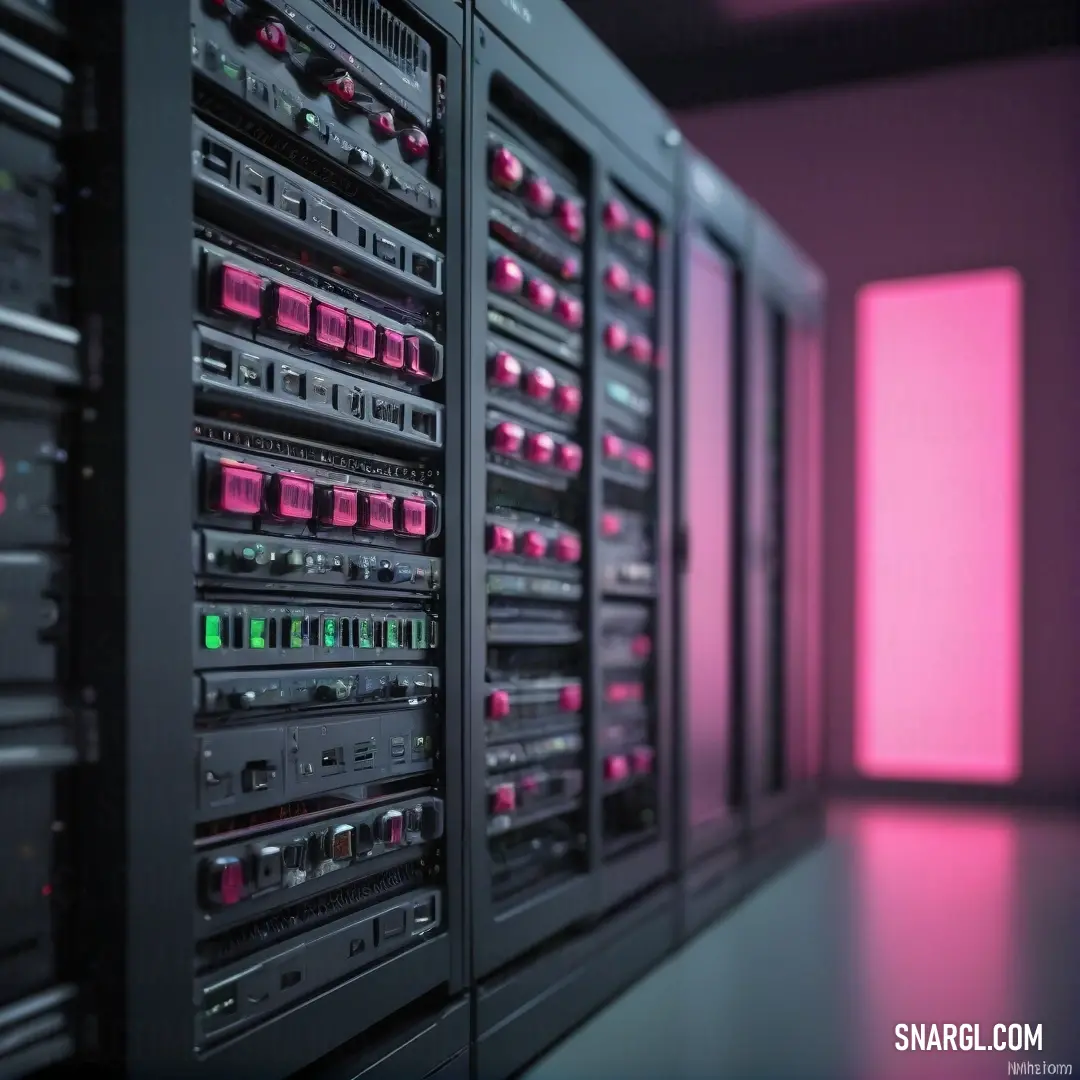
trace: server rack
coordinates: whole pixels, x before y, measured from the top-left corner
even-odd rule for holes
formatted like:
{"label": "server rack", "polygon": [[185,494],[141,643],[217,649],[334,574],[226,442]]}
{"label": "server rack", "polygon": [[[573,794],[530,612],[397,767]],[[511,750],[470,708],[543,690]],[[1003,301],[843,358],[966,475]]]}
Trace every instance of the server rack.
{"label": "server rack", "polygon": [[5,868],[0,896],[0,1074],[17,1077],[66,1059],[75,1048],[80,1000],[71,916],[81,889],[70,836],[78,818],[71,807],[82,766],[93,758],[94,705],[79,694],[73,671],[72,556],[82,538],[71,505],[79,481],[77,433],[82,380],[78,360],[79,335],[72,302],[69,232],[72,195],[69,166],[70,105],[75,78],[67,60],[64,27],[48,4],[37,9],[0,4],[0,809],[5,821],[0,853]]}
{"label": "server rack", "polygon": [[680,422],[677,447],[679,486],[678,616],[676,622],[679,696],[677,700],[679,823],[679,869],[684,878],[682,924],[687,933],[705,924],[745,889],[745,841],[748,824],[746,772],[749,762],[745,724],[742,631],[745,590],[745,548],[741,540],[745,500],[746,428],[741,398],[746,374],[746,314],[754,216],[750,201],[698,152],[686,146],[683,157],[679,245],[677,381]]}
{"label": "server rack", "polygon": [[821,615],[821,433],[824,282],[819,272],[765,214],[756,212],[748,296],[749,363],[744,398],[747,421],[747,509],[745,532],[747,576],[744,632],[749,765],[747,780],[752,847],[758,851],[783,841],[785,821],[798,835],[819,828],[822,730]]}
{"label": "server rack", "polygon": [[90,896],[82,937],[96,1015],[85,1057],[143,1072],[291,1074],[365,1031],[371,1044],[404,1021],[436,1015],[465,985],[460,694],[445,672],[460,667],[461,521],[459,492],[462,280],[460,226],[464,11],[428,3],[393,14],[377,3],[115,3],[73,6],[73,35],[82,82],[78,245],[86,260],[78,298],[90,392],[83,415],[86,484],[79,512],[92,526],[80,553],[81,681],[101,712],[101,765],[82,805]]}

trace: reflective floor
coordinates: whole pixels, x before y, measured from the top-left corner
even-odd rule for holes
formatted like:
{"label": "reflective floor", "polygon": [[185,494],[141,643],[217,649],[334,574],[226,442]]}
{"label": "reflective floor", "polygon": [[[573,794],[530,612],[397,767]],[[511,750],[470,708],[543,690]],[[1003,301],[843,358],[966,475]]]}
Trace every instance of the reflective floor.
{"label": "reflective floor", "polygon": [[[527,1074],[529,1080],[586,1080],[675,1077],[742,1080],[986,1080],[1013,1075],[1068,1075],[1045,1066],[1072,1065],[1072,1075],[1080,1077],[1080,820],[983,810],[843,805],[830,814],[830,839],[757,893],[554,1050]],[[991,1044],[997,1024],[1041,1025],[1042,1047],[1017,1051],[897,1051],[895,1027],[899,1025],[979,1025],[979,1042]]]}

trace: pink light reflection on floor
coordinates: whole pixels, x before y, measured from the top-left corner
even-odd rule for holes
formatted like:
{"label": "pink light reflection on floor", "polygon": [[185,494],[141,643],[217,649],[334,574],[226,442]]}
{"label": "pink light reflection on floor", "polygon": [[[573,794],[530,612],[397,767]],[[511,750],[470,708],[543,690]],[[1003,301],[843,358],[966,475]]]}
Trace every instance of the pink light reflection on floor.
{"label": "pink light reflection on floor", "polygon": [[859,808],[837,832],[850,832],[855,857],[857,985],[860,1015],[852,1028],[859,1033],[860,1076],[883,1080],[978,1080],[1005,1071],[1007,1054],[936,1051],[896,1051],[896,1024],[979,1024],[982,1044],[992,1043],[994,1024],[1025,1021],[1015,990],[1019,977],[1017,887],[1017,827],[1004,813],[880,806]]}
{"label": "pink light reflection on floor", "polygon": [[814,14],[820,11],[831,11],[854,7],[864,7],[873,3],[879,6],[886,3],[895,4],[897,0],[719,0],[719,6],[723,15],[740,22],[764,21],[769,19]]}
{"label": "pink light reflection on floor", "polygon": [[856,456],[857,461],[855,762],[862,773],[879,777],[1008,783],[1020,775],[1021,394],[1021,280],[1007,269],[878,283],[865,287],[857,297]]}

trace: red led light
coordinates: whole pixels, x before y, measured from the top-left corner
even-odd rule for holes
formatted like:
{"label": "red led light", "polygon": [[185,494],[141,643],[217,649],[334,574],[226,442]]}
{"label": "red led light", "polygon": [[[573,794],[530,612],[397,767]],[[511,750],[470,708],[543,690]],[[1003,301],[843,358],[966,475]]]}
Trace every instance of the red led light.
{"label": "red led light", "polygon": [[403,155],[408,159],[413,161],[426,158],[429,152],[429,142],[426,134],[418,129],[408,129],[402,135],[400,142]]}
{"label": "red led light", "polygon": [[503,719],[509,715],[511,710],[510,694],[504,690],[493,690],[489,696],[487,702],[487,715],[489,719],[496,720]]}
{"label": "red led light", "polygon": [[261,510],[264,478],[262,473],[251,467],[239,464],[222,464],[220,468],[219,483],[218,509],[225,512],[244,514],[258,514]]}
{"label": "red led light", "polygon": [[522,370],[520,362],[510,354],[504,351],[498,351],[492,359],[490,381],[495,385],[510,388],[516,387],[520,381]]}
{"label": "red led light", "polygon": [[584,319],[584,309],[580,300],[567,295],[561,295],[556,302],[555,309],[556,316],[567,328],[577,329],[582,326]]}
{"label": "red led light", "polygon": [[490,174],[492,181],[499,186],[511,190],[517,188],[524,176],[524,168],[521,162],[511,151],[504,147],[499,147],[494,152],[491,159]]}
{"label": "red led light", "polygon": [[221,268],[219,305],[222,310],[252,319],[261,318],[262,278],[257,274],[226,264]]}
{"label": "red led light", "polygon": [[623,454],[623,442],[619,437],[611,433],[606,433],[602,439],[602,452],[604,457],[609,460],[617,460],[621,458]]}
{"label": "red led light", "polygon": [[647,364],[651,361],[653,354],[653,348],[652,343],[646,335],[636,334],[629,339],[628,350],[630,357],[636,362],[640,364]]}
{"label": "red led light", "polygon": [[362,498],[361,515],[361,525],[365,530],[385,532],[394,530],[394,497],[390,495],[381,493],[364,493]]}
{"label": "red led light", "polygon": [[563,471],[573,474],[579,473],[583,465],[583,450],[578,444],[567,442],[559,445],[556,454],[556,464]]}
{"label": "red led light", "polygon": [[220,866],[218,892],[222,906],[231,906],[237,903],[243,898],[244,886],[244,870],[243,865],[238,859],[233,859]]}
{"label": "red led light", "polygon": [[604,345],[610,353],[619,353],[627,346],[628,334],[626,327],[622,324],[617,322],[611,322],[604,329]]}
{"label": "red led light", "polygon": [[427,504],[423,499],[405,498],[398,504],[401,524],[401,532],[408,536],[427,536]]}
{"label": "red led light", "polygon": [[404,365],[405,338],[402,333],[380,326],[378,333],[377,361],[380,365],[389,369],[398,370],[402,369]]}
{"label": "red led light", "polygon": [[554,458],[555,452],[555,441],[552,436],[546,433],[532,433],[527,437],[524,457],[533,464],[544,465],[550,464]]}
{"label": "red led light", "polygon": [[370,124],[375,135],[380,138],[385,139],[393,138],[396,134],[394,119],[391,112],[381,112],[370,115]]}
{"label": "red led light", "polygon": [[579,562],[582,554],[582,544],[578,537],[571,535],[564,535],[557,539],[554,548],[554,555],[557,560],[564,563],[571,564]]}
{"label": "red led light", "polygon": [[376,352],[377,334],[375,325],[368,321],[354,316],[350,318],[347,347],[347,351],[361,359],[368,360],[374,359]]}
{"label": "red led light", "polygon": [[651,244],[655,238],[655,231],[651,222],[643,218],[638,218],[633,225],[633,231],[634,235],[640,242]]}
{"label": "red led light", "polygon": [[261,26],[256,33],[256,39],[261,46],[269,52],[276,55],[284,54],[288,48],[288,38],[282,23],[275,21],[270,21]]}
{"label": "red led light", "polygon": [[614,755],[607,758],[604,763],[604,776],[606,780],[613,781],[620,781],[626,779],[630,772],[629,763],[626,757],[622,755]]}
{"label": "red led light", "polygon": [[556,298],[556,290],[550,283],[536,278],[528,280],[526,287],[526,297],[535,307],[544,312],[550,312],[554,306]]}
{"label": "red led light", "polygon": [[604,538],[611,538],[617,536],[621,533],[621,520],[617,514],[607,512],[602,515],[600,525],[601,533]]}
{"label": "red led light", "polygon": [[613,199],[607,202],[603,210],[603,220],[604,228],[610,232],[619,232],[626,228],[629,223],[630,215],[626,207],[619,201]]}
{"label": "red led light", "polygon": [[644,310],[648,310],[652,309],[654,302],[654,291],[651,286],[643,282],[639,282],[633,286],[632,293],[632,298],[635,305]]}
{"label": "red led light", "polygon": [[556,199],[555,191],[547,180],[541,177],[531,177],[526,183],[524,191],[524,197],[529,206],[535,213],[543,215],[550,214],[554,207]]}
{"label": "red led light", "polygon": [[339,350],[345,346],[348,334],[348,319],[345,311],[322,303],[317,303],[315,309],[315,338],[318,343],[330,349]]}
{"label": "red led light", "polygon": [[631,653],[638,659],[646,659],[652,654],[652,639],[647,635],[643,634],[635,637],[630,644]]}
{"label": "red led light", "polygon": [[619,263],[611,263],[606,270],[604,278],[605,285],[610,291],[621,294],[627,292],[630,287],[630,275],[626,267]]}
{"label": "red led light", "polygon": [[323,511],[320,517],[322,523],[329,526],[351,528],[355,526],[359,519],[358,493],[354,490],[335,486],[329,491],[323,493]]}
{"label": "red led light", "polygon": [[630,449],[626,456],[629,464],[638,471],[644,473],[651,473],[653,470],[653,456],[650,450],[644,447],[637,446]]}
{"label": "red led light", "polygon": [[52,894],[53,890],[51,884],[44,884],[41,889],[41,895],[45,898],[49,898]]}
{"label": "red led light", "polygon": [[280,330],[293,334],[304,335],[309,333],[311,326],[311,297],[307,294],[287,286],[278,285],[276,291],[275,326]]}
{"label": "red led light", "polygon": [[353,78],[348,74],[344,74],[339,77],[331,81],[327,86],[328,92],[339,101],[347,105],[353,101],[355,94],[355,84]]}
{"label": "red led light", "polygon": [[273,507],[276,516],[283,519],[306,520],[311,519],[314,509],[314,482],[306,478],[297,476],[282,475],[275,478]]}
{"label": "red led light", "polygon": [[560,229],[570,238],[576,240],[581,239],[584,233],[584,214],[579,204],[570,200],[563,200],[559,204],[556,216],[556,222]]}
{"label": "red led light", "polygon": [[561,712],[575,713],[580,711],[583,705],[583,692],[581,684],[572,684],[562,688],[559,693],[558,706]]}
{"label": "red led light", "polygon": [[557,387],[554,397],[554,407],[559,413],[570,416],[579,414],[582,406],[582,394],[579,387],[568,384],[562,384]]}
{"label": "red led light", "polygon": [[491,801],[491,812],[497,814],[512,812],[516,807],[516,792],[513,784],[501,784],[492,792]]}
{"label": "red led light", "polygon": [[524,273],[521,266],[515,261],[507,256],[499,256],[491,262],[489,278],[491,287],[498,292],[511,295],[520,293],[524,285]]}
{"label": "red led light", "polygon": [[531,370],[526,379],[525,391],[528,396],[539,401],[545,401],[550,398],[555,388],[556,381],[553,375],[546,369],[542,367],[536,367]]}
{"label": "red led light", "polygon": [[635,774],[640,775],[652,773],[655,756],[655,751],[650,747],[638,747],[633,750],[631,756],[631,764],[632,770]]}
{"label": "red led light", "polygon": [[489,554],[504,555],[513,554],[515,549],[515,536],[513,530],[505,526],[499,525],[492,525],[488,533],[487,550]]}
{"label": "red led light", "polygon": [[526,558],[537,559],[543,558],[547,552],[547,541],[543,534],[531,529],[522,536],[521,554]]}
{"label": "red led light", "polygon": [[492,436],[492,448],[499,453],[509,455],[515,455],[520,452],[525,438],[525,431],[520,425],[510,422],[502,422],[493,429]]}

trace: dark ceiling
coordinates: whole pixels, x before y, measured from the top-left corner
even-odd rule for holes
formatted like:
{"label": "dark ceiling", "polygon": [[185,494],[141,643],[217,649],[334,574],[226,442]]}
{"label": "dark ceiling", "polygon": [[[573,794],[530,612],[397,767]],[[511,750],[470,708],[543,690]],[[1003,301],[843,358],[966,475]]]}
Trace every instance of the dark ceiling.
{"label": "dark ceiling", "polygon": [[935,68],[1048,50],[1077,47],[1080,4],[1076,0],[568,0],[569,5],[663,103],[673,110],[710,103],[776,95],[866,79],[897,76]]}

